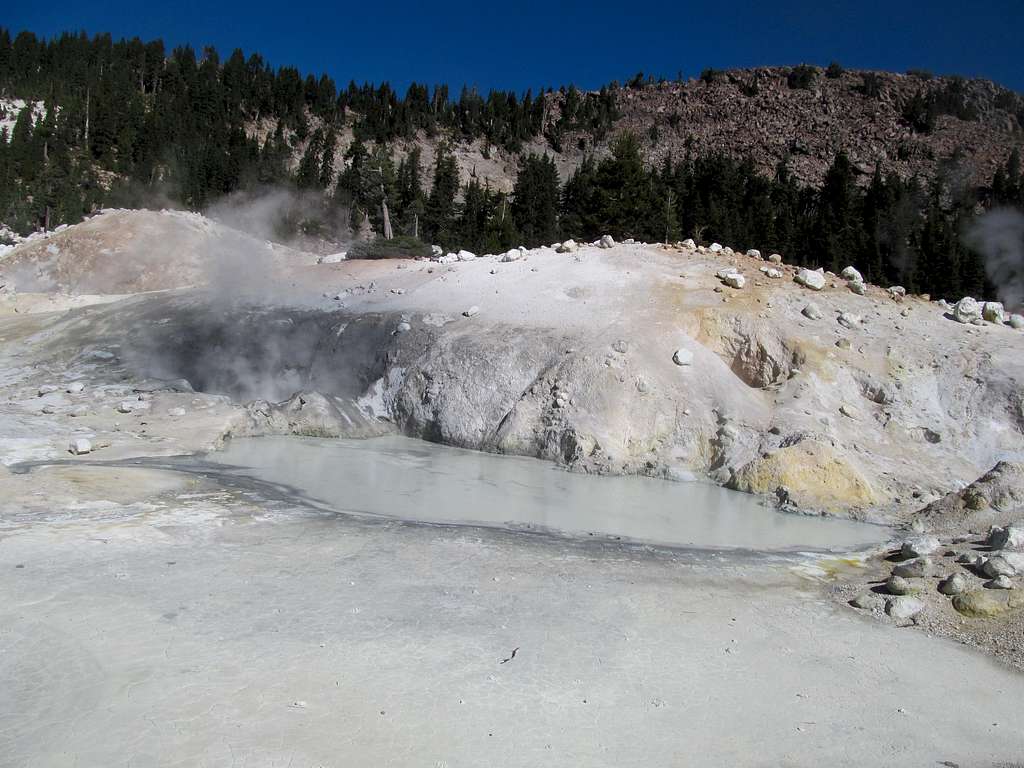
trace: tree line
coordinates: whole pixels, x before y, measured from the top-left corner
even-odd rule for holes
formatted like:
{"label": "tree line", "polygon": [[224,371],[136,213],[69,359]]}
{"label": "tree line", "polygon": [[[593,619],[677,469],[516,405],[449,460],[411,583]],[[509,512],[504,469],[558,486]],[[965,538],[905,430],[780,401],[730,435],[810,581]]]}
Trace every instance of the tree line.
{"label": "tree line", "polygon": [[[110,35],[64,34],[48,40],[0,28],[0,97],[43,103],[43,116],[36,121],[25,111],[1,145],[4,173],[0,178],[0,219],[20,230],[75,222],[98,205],[130,201],[156,189],[175,203],[199,210],[220,196],[237,190],[296,181],[289,169],[291,156],[308,142],[319,159],[318,168],[302,167],[299,183],[327,188],[342,159],[335,157],[336,135],[347,126],[362,143],[386,144],[419,135],[481,141],[486,155],[492,146],[515,152],[545,130],[546,93],[492,91],[485,96],[467,87],[453,100],[446,85],[411,84],[403,97],[386,84],[339,87],[329,75],[303,75],[293,67],[272,68],[260,55],[235,50],[224,62],[213,47],[198,54],[188,45],[166,51],[163,41],[113,40]],[[609,90],[587,95],[568,89],[560,115],[547,129],[554,139],[570,129],[608,130],[614,118],[614,100]]]}
{"label": "tree line", "polygon": [[[428,243],[494,253],[522,244],[532,247],[566,239],[591,240],[603,234],[661,243],[686,237],[783,253],[789,262],[836,270],[853,262],[870,281],[948,297],[991,295],[980,256],[964,245],[963,233],[980,210],[999,205],[1024,207],[1019,154],[1014,152],[984,195],[957,182],[955,157],[933,180],[902,179],[878,167],[868,185],[857,183],[853,166],[842,152],[836,156],[819,190],[799,185],[783,160],[770,178],[756,172],[752,161],[717,154],[666,159],[659,167],[646,166],[636,137],[619,135],[605,157],[588,156],[563,185],[551,155],[522,154],[514,187],[508,195],[472,179],[462,186],[452,144],[472,140],[518,153],[529,139],[543,137],[556,152],[569,132],[584,131],[596,141],[608,134],[616,115],[614,87],[584,94],[571,87],[562,93],[553,116],[545,97],[493,91],[484,98],[468,87],[453,101],[446,86],[411,85],[402,98],[387,85],[338,88],[329,76],[302,75],[292,67],[272,68],[258,55],[236,51],[223,63],[213,48],[198,56],[187,46],[166,53],[163,43],[66,34],[47,41],[0,28],[0,95],[42,104],[21,110],[9,134],[0,134],[0,221],[22,232],[74,222],[102,206],[144,207],[158,190],[172,204],[199,210],[225,194],[268,186],[293,186],[318,200],[294,226],[332,238],[343,230],[369,235],[390,229],[407,244]],[[429,166],[416,145],[398,152],[396,142],[421,133],[435,138],[437,149]],[[923,104],[924,120],[948,104]],[[353,138],[342,153],[338,136],[349,128]],[[294,171],[291,166],[297,147],[305,148]]]}

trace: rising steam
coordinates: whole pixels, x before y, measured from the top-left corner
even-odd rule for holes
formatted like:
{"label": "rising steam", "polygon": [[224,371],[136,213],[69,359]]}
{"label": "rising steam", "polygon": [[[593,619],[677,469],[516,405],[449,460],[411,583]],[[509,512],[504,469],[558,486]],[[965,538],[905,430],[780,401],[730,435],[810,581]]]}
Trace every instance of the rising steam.
{"label": "rising steam", "polygon": [[1018,210],[1009,208],[991,210],[979,217],[971,226],[965,236],[965,243],[983,256],[988,279],[995,287],[999,298],[1009,311],[1019,311],[1024,305],[1024,215]]}

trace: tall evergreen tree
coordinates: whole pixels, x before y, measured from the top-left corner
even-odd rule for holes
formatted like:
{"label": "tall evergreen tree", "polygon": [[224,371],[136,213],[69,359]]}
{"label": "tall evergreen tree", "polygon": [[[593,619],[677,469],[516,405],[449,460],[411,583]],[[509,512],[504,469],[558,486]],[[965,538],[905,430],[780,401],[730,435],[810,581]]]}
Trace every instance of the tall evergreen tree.
{"label": "tall evergreen tree", "polygon": [[558,174],[553,159],[546,154],[540,157],[531,154],[521,160],[516,182],[513,190],[512,217],[525,245],[533,247],[552,243],[558,236],[558,214],[560,193]]}
{"label": "tall evergreen tree", "polygon": [[458,168],[454,157],[443,144],[438,149],[435,160],[432,189],[426,203],[424,214],[424,228],[427,235],[432,241],[446,247],[456,245],[456,195],[459,189]]}

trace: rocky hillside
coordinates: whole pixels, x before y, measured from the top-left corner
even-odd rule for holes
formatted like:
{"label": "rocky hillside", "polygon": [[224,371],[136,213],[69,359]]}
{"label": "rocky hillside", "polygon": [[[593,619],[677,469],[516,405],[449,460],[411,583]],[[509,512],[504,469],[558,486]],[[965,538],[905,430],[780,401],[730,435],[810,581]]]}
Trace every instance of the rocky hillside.
{"label": "rocky hillside", "polygon": [[[565,90],[548,94],[542,134],[524,144],[521,151],[551,154],[564,183],[588,153],[604,157],[617,136],[630,131],[642,139],[647,161],[658,166],[666,159],[722,153],[739,160],[751,160],[759,172],[770,177],[784,159],[798,182],[818,188],[837,152],[846,151],[865,184],[877,166],[904,179],[916,177],[927,182],[943,172],[970,186],[986,187],[1014,149],[1024,149],[1024,97],[987,80],[854,70],[827,76],[824,68],[770,67],[709,72],[702,78],[614,88],[617,116],[610,130],[598,140],[587,128],[558,129],[566,96]],[[519,154],[477,139],[456,142],[453,149],[464,185],[476,179],[498,191],[511,192],[515,181]],[[413,139],[394,142],[395,161],[419,146],[425,167],[432,165],[438,143],[452,137],[445,135],[431,137],[421,132]],[[297,140],[291,163],[296,170],[307,144]],[[343,153],[352,142],[351,129],[339,136],[339,151]],[[266,139],[268,125],[253,126],[254,135]],[[794,73],[811,72],[800,84],[794,82]]]}
{"label": "rocky hillside", "polygon": [[1013,149],[1024,146],[1024,98],[989,81],[862,71],[833,72],[834,78],[817,68],[777,67],[707,73],[704,79],[665,83],[618,91],[616,132],[630,130],[647,138],[649,160],[658,164],[667,154],[679,159],[689,150],[696,155],[718,152],[753,161],[761,172],[771,175],[780,161],[788,157],[791,171],[805,184],[819,185],[836,152],[845,150],[861,174],[868,177],[878,165],[903,177],[933,178],[943,166],[952,162],[975,185],[987,185]]}

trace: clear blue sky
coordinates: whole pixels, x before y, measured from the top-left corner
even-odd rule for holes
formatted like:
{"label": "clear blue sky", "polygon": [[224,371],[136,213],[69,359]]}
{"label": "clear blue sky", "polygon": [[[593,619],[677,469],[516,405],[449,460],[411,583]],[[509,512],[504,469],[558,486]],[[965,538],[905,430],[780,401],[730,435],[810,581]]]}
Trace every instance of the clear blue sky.
{"label": "clear blue sky", "polygon": [[697,75],[702,69],[838,61],[848,67],[901,71],[916,67],[939,73],[986,77],[1024,92],[1024,0],[950,0],[830,2],[826,0],[663,2],[579,2],[405,2],[298,2],[163,0],[49,0],[5,3],[0,23],[15,32],[25,28],[47,37],[63,31],[111,32],[115,37],[163,38],[167,44],[214,45],[225,58],[235,47],[262,53],[273,66],[293,65],[305,72],[327,72],[339,83],[387,80],[402,89],[411,81],[518,90],[571,83],[590,88],[615,79],[623,81],[638,70],[668,77]]}

